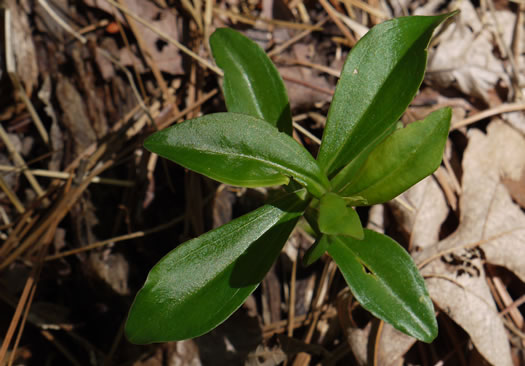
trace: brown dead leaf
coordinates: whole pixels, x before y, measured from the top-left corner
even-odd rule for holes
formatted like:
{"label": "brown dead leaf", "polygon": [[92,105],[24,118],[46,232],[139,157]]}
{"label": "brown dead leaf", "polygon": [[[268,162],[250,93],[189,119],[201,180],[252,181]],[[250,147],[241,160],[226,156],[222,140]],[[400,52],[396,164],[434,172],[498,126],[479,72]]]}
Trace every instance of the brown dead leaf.
{"label": "brown dead leaf", "polygon": [[[521,280],[525,280],[525,216],[518,205],[513,202],[503,182],[503,178],[520,179],[525,163],[525,139],[512,128],[497,119],[490,124],[486,135],[475,129],[468,131],[469,142],[463,160],[462,194],[460,198],[460,224],[455,233],[434,245],[428,246],[420,253],[415,253],[416,262],[431,261],[421,271],[428,278],[427,283],[431,297],[437,305],[468,333],[480,354],[493,365],[512,365],[507,335],[486,281],[483,260],[489,263],[505,267],[515,273]],[[421,220],[418,225],[432,225]]]}
{"label": "brown dead leaf", "polygon": [[[180,33],[182,19],[177,13],[175,9],[164,9],[159,7],[151,1],[131,0],[126,0],[123,5],[132,13],[140,17],[154,27],[169,35],[174,39],[179,40],[178,34]],[[148,47],[148,51],[160,70],[172,74],[179,74],[183,73],[182,64],[182,57],[178,49],[173,45],[162,40],[158,35],[142,24],[134,22],[144,42]],[[125,22],[120,13],[107,2],[102,0],[86,0],[85,3],[89,6],[98,8],[116,16],[120,21]],[[125,48],[121,48],[121,62],[127,66],[134,60],[129,54],[129,50]]]}
{"label": "brown dead leaf", "polygon": [[68,79],[61,77],[58,81],[56,88],[56,96],[62,110],[63,114],[62,122],[64,123],[75,143],[75,153],[79,154],[96,141],[96,135],[89,119],[87,115],[84,103],[84,99],[72,83]]}
{"label": "brown dead leaf", "polygon": [[479,18],[471,2],[463,1],[458,3],[461,11],[454,19],[455,23],[451,24],[441,37],[441,41],[438,46],[430,55],[427,71],[425,78],[434,84],[444,88],[453,86],[467,95],[477,96],[489,104],[489,90],[492,90],[501,78],[508,86],[510,82],[501,61],[497,59],[493,52],[493,41],[494,37],[492,27],[487,27]]}
{"label": "brown dead leaf", "polygon": [[465,256],[457,256],[456,260],[465,259],[464,265],[469,263],[471,269],[476,269],[473,273],[463,272],[459,265],[450,265],[442,261],[435,261],[423,269],[423,274],[427,279],[427,284],[430,295],[439,308],[448,315],[469,334],[472,341],[479,353],[491,364],[497,366],[512,366],[510,348],[506,332],[487,284],[480,258],[469,259]]}
{"label": "brown dead leaf", "polygon": [[445,240],[439,245],[441,250],[447,250],[454,247],[480,244],[487,261],[493,264],[503,266],[512,271],[523,281],[525,281],[525,216],[518,205],[513,202],[502,180],[505,179],[520,180],[525,164],[525,139],[516,131],[498,119],[489,125],[487,136],[478,130],[469,130],[469,144],[465,152],[463,163],[464,172],[462,181],[463,193],[460,200],[460,225],[454,236],[460,238],[453,240]]}
{"label": "brown dead leaf", "polygon": [[37,84],[38,74],[38,68],[36,60],[36,53],[26,12],[18,1],[8,0],[6,4],[11,13],[11,39],[9,40],[12,48],[16,66],[16,73],[22,82],[28,94],[31,95],[33,88]]}
{"label": "brown dead leaf", "polygon": [[[444,194],[433,176],[429,176],[411,188],[400,196],[401,200],[393,200],[389,204],[392,209],[397,221],[402,227],[403,231],[410,234],[411,247],[415,250],[426,248],[435,244],[438,240],[441,226],[447,216],[449,211]],[[409,203],[409,208],[404,202]]]}

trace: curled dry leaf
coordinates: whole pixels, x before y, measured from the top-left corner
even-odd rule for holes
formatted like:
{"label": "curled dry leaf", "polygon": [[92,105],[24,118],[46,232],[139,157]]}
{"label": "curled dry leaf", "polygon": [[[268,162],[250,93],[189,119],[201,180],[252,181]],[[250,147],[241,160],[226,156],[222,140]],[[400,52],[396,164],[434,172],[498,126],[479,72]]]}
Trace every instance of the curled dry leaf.
{"label": "curled dry leaf", "polygon": [[492,90],[500,78],[509,85],[509,79],[505,72],[502,62],[496,58],[493,52],[493,45],[494,33],[493,27],[486,27],[479,18],[471,2],[464,1],[459,3],[460,13],[455,17],[455,21],[441,36],[442,40],[435,51],[431,54],[427,68],[426,79],[439,86],[445,88],[453,86],[467,95],[476,96],[489,103],[489,90]]}
{"label": "curled dry leaf", "polygon": [[368,350],[371,347],[367,344],[372,339],[376,340],[376,337],[370,338],[371,324],[369,323],[364,329],[352,328],[348,329],[348,335],[347,340],[355,357],[360,365],[368,365],[372,364],[376,365],[391,366],[399,365],[403,364],[404,356],[407,353],[417,340],[397,330],[389,324],[384,323],[378,346],[373,348],[377,350],[374,360],[368,359],[369,355]]}
{"label": "curled dry leaf", "polygon": [[[487,136],[475,128],[469,132],[469,143],[464,155],[463,164],[462,195],[460,199],[460,224],[455,233],[434,245],[427,246],[422,252],[414,254],[417,262],[431,261],[421,271],[428,279],[427,284],[431,297],[437,304],[444,311],[468,333],[476,347],[486,360],[495,365],[511,365],[510,351],[506,333],[487,284],[481,258],[492,264],[503,266],[512,271],[523,281],[525,276],[525,216],[518,205],[513,202],[504,183],[505,178],[520,179],[525,163],[525,139],[516,131],[497,119],[488,126]],[[412,230],[417,231],[419,225],[424,226],[433,224],[419,219]]]}
{"label": "curled dry leaf", "polygon": [[397,221],[405,233],[409,233],[412,246],[415,250],[431,246],[438,242],[440,229],[447,216],[449,211],[444,194],[433,176],[429,176],[402,194],[398,200],[393,200],[389,202]]}
{"label": "curled dry leaf", "polygon": [[28,94],[31,95],[32,91],[38,80],[38,69],[35,48],[27,15],[21,4],[13,0],[8,0],[6,6],[11,12],[11,36],[10,43],[13,50],[13,54],[15,63],[15,72],[20,79]]}

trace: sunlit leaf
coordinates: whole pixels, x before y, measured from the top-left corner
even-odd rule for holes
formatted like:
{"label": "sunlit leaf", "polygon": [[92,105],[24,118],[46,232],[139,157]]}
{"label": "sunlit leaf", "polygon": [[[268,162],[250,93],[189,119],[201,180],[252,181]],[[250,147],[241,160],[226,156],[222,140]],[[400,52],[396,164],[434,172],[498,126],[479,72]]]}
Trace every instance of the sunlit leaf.
{"label": "sunlit leaf", "polygon": [[397,130],[385,140],[371,153],[363,167],[349,184],[341,189],[341,196],[358,196],[368,205],[389,201],[435,171],[442,161],[442,157],[450,126],[451,108],[444,108],[431,113],[425,120],[412,123],[405,128]]}
{"label": "sunlit leaf", "polygon": [[391,324],[399,330],[424,342],[431,342],[437,335],[438,329],[433,306],[423,279],[409,254],[397,243],[393,239],[365,228],[365,236],[363,240],[359,240],[346,236],[329,236],[328,252],[337,264],[353,294],[362,306],[377,317]]}
{"label": "sunlit leaf", "polygon": [[249,187],[255,187],[285,184],[292,178],[307,188],[310,193],[319,197],[331,188],[328,180],[308,151],[301,146],[292,138],[271,125],[251,116],[234,113],[218,113],[207,115],[181,123],[155,133],[146,140],[144,144],[147,149],[192,170],[216,180],[228,184]]}
{"label": "sunlit leaf", "polygon": [[228,112],[247,114],[264,120],[290,135],[292,134],[292,120],[288,98],[284,84],[278,71],[266,54],[256,43],[233,29],[225,28],[219,28],[210,37],[210,44],[214,58],[217,64],[224,72],[223,91]]}
{"label": "sunlit leaf", "polygon": [[150,272],[144,285],[137,295],[131,308],[125,328],[126,336],[131,342],[139,344],[180,340],[196,337],[210,331],[229,317],[255,289],[276,259],[307,203],[292,193],[274,203],[266,205],[229,223],[189,241],[176,248],[159,261]]}
{"label": "sunlit leaf", "polygon": [[393,19],[380,24],[371,29],[352,49],[344,65],[328,115],[322,143],[318,157],[319,164],[330,177],[353,160],[359,157],[361,153],[371,146],[377,145],[385,135],[399,119],[416,93],[423,79],[427,54],[426,49],[434,29],[452,14],[436,16],[415,16]]}

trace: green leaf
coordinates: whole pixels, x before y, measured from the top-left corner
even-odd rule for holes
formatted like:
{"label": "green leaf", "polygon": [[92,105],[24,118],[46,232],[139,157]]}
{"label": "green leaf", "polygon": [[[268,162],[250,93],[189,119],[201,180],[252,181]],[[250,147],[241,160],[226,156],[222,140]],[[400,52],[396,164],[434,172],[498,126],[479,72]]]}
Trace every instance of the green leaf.
{"label": "green leaf", "polygon": [[278,71],[266,54],[256,43],[233,29],[223,28],[216,30],[210,37],[210,46],[217,65],[224,71],[223,91],[228,112],[247,114],[264,120],[275,126],[282,132],[292,135],[292,118],[288,98],[284,84]]}
{"label": "green leaf", "polygon": [[425,120],[412,123],[405,128],[398,129],[378,146],[369,156],[366,162],[351,184],[341,189],[341,196],[357,196],[364,200],[366,205],[371,205],[388,201],[392,199],[435,171],[440,165],[450,126],[451,114],[451,108],[443,108],[430,114]]}
{"label": "green leaf", "polygon": [[269,124],[251,116],[233,113],[218,113],[208,115],[181,123],[155,133],[146,140],[144,144],[147,149],[181,165],[218,181],[236,186],[255,187],[286,184],[291,177],[307,188],[312,195],[319,197],[330,189],[330,183],[309,152],[300,145],[292,138]]}
{"label": "green leaf", "polygon": [[387,21],[372,28],[352,49],[344,65],[330,108],[318,158],[319,164],[329,177],[356,158],[371,145],[377,145],[388,130],[396,123],[415,95],[422,81],[426,65],[427,47],[434,29],[443,21],[454,13],[431,17],[421,16],[403,17]]}
{"label": "green leaf", "polygon": [[363,307],[379,318],[391,324],[397,329],[422,341],[429,343],[437,336],[438,329],[433,306],[423,279],[409,254],[397,243],[387,236],[365,229],[365,236],[363,240],[358,240],[343,236],[330,237],[328,251],[340,269],[353,294]]}
{"label": "green leaf", "polygon": [[360,219],[358,215],[353,208],[347,206],[345,200],[335,193],[327,193],[320,200],[318,225],[321,232],[328,235],[346,235],[351,236],[357,239],[363,239],[364,235]]}
{"label": "green leaf", "polygon": [[293,194],[288,195],[272,204],[265,205],[256,210],[181,245],[162,258],[150,272],[144,285],[137,295],[129,313],[125,329],[127,338],[133,343],[141,344],[181,340],[196,337],[213,329],[229,317],[255,289],[276,259],[307,203]]}
{"label": "green leaf", "polygon": [[328,240],[328,236],[322,234],[314,243],[305,253],[303,257],[303,262],[302,260],[304,266],[309,266],[315,262],[327,251],[329,243]]}

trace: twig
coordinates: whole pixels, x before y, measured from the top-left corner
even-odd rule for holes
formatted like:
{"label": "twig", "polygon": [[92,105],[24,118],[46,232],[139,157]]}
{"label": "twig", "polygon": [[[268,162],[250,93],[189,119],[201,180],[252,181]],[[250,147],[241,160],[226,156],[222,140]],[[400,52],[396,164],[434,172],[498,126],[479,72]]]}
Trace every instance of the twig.
{"label": "twig", "polygon": [[[70,179],[75,178],[75,174],[64,172],[39,169],[16,168],[11,166],[0,165],[0,171],[7,172],[19,172],[27,170],[36,176],[60,179]],[[134,181],[107,178],[94,177],[91,183],[96,183],[112,185],[126,187],[131,187],[135,185]]]}
{"label": "twig", "polygon": [[375,17],[383,19],[387,19],[388,17],[389,16],[382,11],[377,9],[362,1],[358,0],[348,0],[344,1],[340,0],[338,1],[341,2],[345,4],[346,5],[348,3],[366,12]]}
{"label": "twig", "polygon": [[295,313],[296,293],[296,282],[297,262],[299,259],[299,250],[297,250],[297,253],[293,261],[292,268],[291,278],[290,283],[290,290],[288,320],[289,320],[288,325],[287,334],[290,339],[293,335]]}
{"label": "twig", "polygon": [[303,134],[309,138],[318,145],[322,144],[321,143],[321,140],[311,133],[311,132],[304,128],[296,122],[294,120],[293,125],[293,127]]}
{"label": "twig", "polygon": [[[273,50],[267,53],[268,57],[272,57],[282,52],[293,44],[297,42],[311,33],[313,31],[310,29],[303,31],[290,39],[279,46],[273,49]],[[323,24],[329,19],[327,18],[323,18],[323,19],[314,25],[314,27],[322,27]]]}
{"label": "twig", "polygon": [[486,118],[494,116],[499,114],[518,111],[525,110],[525,103],[514,103],[510,104],[503,104],[476,114],[463,120],[453,124],[451,127],[451,131],[467,125],[477,122]]}
{"label": "twig", "polygon": [[[132,31],[136,38],[137,44],[143,55],[146,62],[151,69],[154,76],[164,96],[164,98],[169,104],[174,106],[174,112],[176,109],[175,98],[169,93],[168,86],[149,50],[149,47],[144,42],[140,32],[136,25],[129,15],[125,14],[128,23]],[[124,5],[124,0],[118,0],[121,5]]]}
{"label": "twig", "polygon": [[0,188],[7,196],[16,209],[21,214],[25,212],[25,208],[24,207],[16,195],[16,193],[12,191],[6,183],[2,176],[0,174]]}
{"label": "twig", "polygon": [[328,95],[333,96],[334,92],[332,90],[321,87],[318,86],[305,81],[290,77],[283,75],[282,74],[282,78],[287,81],[292,82],[305,87]]}
{"label": "twig", "polygon": [[357,40],[355,38],[344,25],[336,14],[339,13],[326,1],[328,0],[319,0],[320,3],[328,14],[332,20],[343,34],[352,46],[356,44]]}
{"label": "twig", "polygon": [[193,58],[203,66],[213,71],[218,75],[222,76],[223,74],[221,69],[213,65],[207,60],[201,57],[177,41],[161,30],[151,25],[146,21],[138,16],[129,11],[127,8],[122,6],[116,2],[112,0],[104,0],[114,6],[124,13],[128,15],[135,20],[148,28],[159,36],[167,42],[172,44],[183,52],[189,56]]}
{"label": "twig", "polygon": [[[14,162],[18,167],[22,167],[26,166],[24,159],[20,155],[16,150],[16,149],[10,140],[7,134],[2,125],[0,125],[0,137],[6,146]],[[44,192],[40,185],[33,175],[29,171],[24,171],[24,174],[34,190],[37,194],[38,198],[44,196]]]}
{"label": "twig", "polygon": [[340,77],[340,71],[334,69],[323,65],[316,64],[306,60],[295,59],[281,58],[276,58],[277,63],[278,62],[284,62],[288,64],[294,65],[298,65],[308,67],[328,74],[334,76],[338,78]]}
{"label": "twig", "polygon": [[[126,68],[108,52],[104,49],[97,46],[96,48],[99,53],[105,57],[111,62],[118,66],[121,71],[123,71],[127,78],[133,91],[140,106],[150,118],[151,121],[153,121],[145,104],[136,86],[132,76],[127,68]],[[56,13],[49,5],[45,0],[38,0],[40,4],[53,19],[65,30],[69,33],[80,42],[83,44],[87,44],[87,39],[82,35],[78,32],[73,29],[69,24],[62,19]]]}
{"label": "twig", "polygon": [[305,24],[292,22],[273,19],[269,19],[264,17],[255,17],[248,15],[240,14],[217,7],[214,7],[212,11],[220,15],[225,15],[236,21],[255,26],[259,22],[269,23],[268,24],[285,28],[300,30],[318,31],[322,31],[322,27],[315,25]]}

